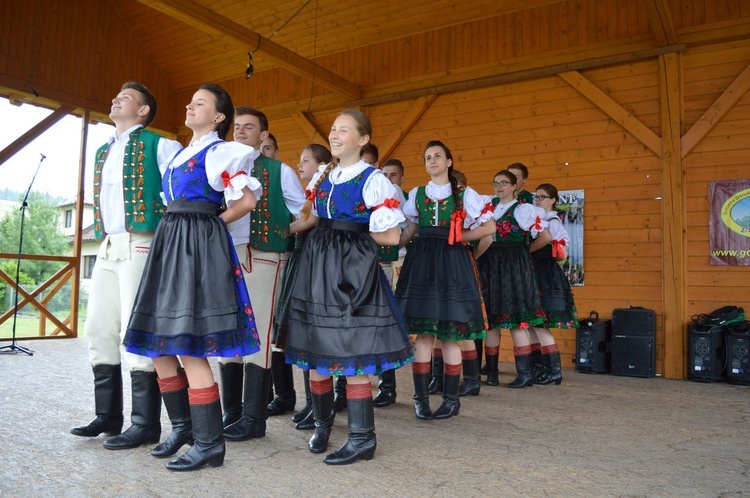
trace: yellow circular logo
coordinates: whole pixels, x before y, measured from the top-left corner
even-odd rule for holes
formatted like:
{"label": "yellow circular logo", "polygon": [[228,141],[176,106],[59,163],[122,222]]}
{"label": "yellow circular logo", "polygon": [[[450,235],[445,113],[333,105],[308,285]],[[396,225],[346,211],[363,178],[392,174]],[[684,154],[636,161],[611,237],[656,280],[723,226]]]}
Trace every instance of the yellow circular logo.
{"label": "yellow circular logo", "polygon": [[723,205],[721,211],[721,218],[724,224],[731,230],[746,237],[750,237],[750,189],[746,189],[736,193],[729,197]]}

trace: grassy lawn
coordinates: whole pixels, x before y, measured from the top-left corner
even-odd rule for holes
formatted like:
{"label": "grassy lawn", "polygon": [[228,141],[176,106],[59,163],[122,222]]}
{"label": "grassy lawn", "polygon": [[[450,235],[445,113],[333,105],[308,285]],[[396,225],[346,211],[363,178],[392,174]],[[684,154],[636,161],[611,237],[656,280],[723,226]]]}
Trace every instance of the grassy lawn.
{"label": "grassy lawn", "polygon": [[[39,318],[31,318],[18,315],[16,325],[16,338],[27,337],[39,338]],[[13,319],[12,317],[0,325],[0,338],[12,338]],[[53,323],[47,320],[46,329],[46,335],[51,335],[56,327]],[[79,317],[78,328],[78,335],[83,336],[83,328],[84,318]],[[3,345],[5,341],[1,341],[0,345]],[[61,333],[57,335],[65,335]]]}

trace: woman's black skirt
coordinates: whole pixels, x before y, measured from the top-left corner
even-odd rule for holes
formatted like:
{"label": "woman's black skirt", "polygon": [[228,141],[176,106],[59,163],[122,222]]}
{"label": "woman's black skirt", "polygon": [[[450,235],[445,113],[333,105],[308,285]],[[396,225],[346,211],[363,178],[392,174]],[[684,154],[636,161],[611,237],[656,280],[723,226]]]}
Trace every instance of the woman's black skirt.
{"label": "woman's black skirt", "polygon": [[384,370],[398,368],[414,360],[406,329],[389,285],[378,263],[377,245],[370,235],[368,225],[320,218],[317,227],[311,231],[301,253],[288,307],[288,331],[284,346],[287,362],[305,369],[312,369],[323,375],[351,376],[366,374],[379,374]]}
{"label": "woman's black skirt", "polygon": [[217,205],[207,202],[174,201],[169,204],[167,213],[158,226],[153,239],[124,340],[125,349],[131,353],[152,357],[183,355],[200,357],[215,356],[227,357],[249,355],[259,350],[259,340],[250,301],[233,243],[224,223],[217,215]]}
{"label": "woman's black skirt", "polygon": [[494,242],[477,260],[485,304],[491,329],[509,329],[542,326],[545,317],[537,275],[527,248],[521,243],[512,243]]}
{"label": "woman's black skirt", "polygon": [[546,247],[532,254],[532,259],[539,278],[540,288],[542,293],[545,316],[544,327],[551,328],[573,329],[579,327],[579,321],[577,317],[577,312],[568,279],[560,266],[552,256],[550,246]]}
{"label": "woman's black skirt", "polygon": [[305,242],[307,238],[308,232],[300,232],[295,235],[295,244],[287,262],[285,273],[283,278],[281,291],[274,314],[273,334],[272,341],[277,348],[284,349],[288,330],[289,308],[293,286],[299,267],[299,259]]}
{"label": "woman's black skirt", "polygon": [[485,338],[487,323],[484,313],[481,292],[474,261],[467,247],[461,244],[448,245],[448,228],[422,227],[414,243],[409,246],[396,287],[396,296],[411,334],[430,334],[442,340],[452,342]]}

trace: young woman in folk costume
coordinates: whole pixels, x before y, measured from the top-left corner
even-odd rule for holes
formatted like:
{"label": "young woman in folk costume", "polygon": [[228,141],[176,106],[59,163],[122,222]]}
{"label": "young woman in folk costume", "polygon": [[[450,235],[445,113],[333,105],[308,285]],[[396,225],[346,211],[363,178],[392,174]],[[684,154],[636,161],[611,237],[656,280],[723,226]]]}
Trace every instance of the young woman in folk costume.
{"label": "young woman in folk costume", "polygon": [[[261,184],[249,175],[259,151],[224,139],[233,119],[234,107],[228,94],[217,84],[205,84],[196,92],[187,108],[185,124],[194,132],[190,145],[173,155],[163,176],[162,185],[168,212],[157,227],[124,340],[126,351],[153,358],[159,385],[173,428],[168,439],[152,451],[153,456],[166,457],[175,454],[184,443],[195,442],[184,455],[167,463],[167,469],[179,471],[194,470],[206,464],[217,466],[224,464],[225,449],[219,393],[207,356],[247,356],[259,350],[259,340],[249,298],[231,238],[225,225],[243,216],[253,209],[261,192]],[[231,206],[223,213],[217,214],[224,198]]]}
{"label": "young woman in folk costume", "polygon": [[535,383],[544,385],[554,383],[558,385],[562,382],[561,364],[559,350],[549,328],[576,329],[579,325],[576,309],[568,279],[558,262],[567,259],[568,234],[557,214],[556,207],[559,197],[557,188],[550,184],[541,184],[536,189],[535,202],[537,206],[545,211],[544,220],[548,222],[548,229],[552,238],[551,243],[545,243],[540,237],[531,244],[530,251],[539,279],[545,313],[544,326],[533,326],[541,344],[542,364],[545,370],[535,379]]}
{"label": "young woman in folk costume", "polygon": [[494,175],[493,186],[496,196],[492,201],[495,206],[493,214],[497,229],[494,241],[488,238],[481,242],[477,260],[490,327],[486,342],[486,354],[489,385],[498,385],[498,366],[500,329],[510,328],[514,343],[514,353],[518,377],[507,386],[517,388],[533,385],[531,350],[528,328],[543,324],[545,316],[537,277],[529,252],[530,237],[545,243],[551,242],[552,238],[543,219],[544,211],[529,204],[519,204],[515,197],[517,177],[506,169]]}
{"label": "young woman in folk costume", "polygon": [[[447,418],[459,414],[459,382],[463,356],[458,341],[471,341],[485,336],[487,323],[483,312],[481,295],[474,262],[465,243],[490,235],[495,229],[491,219],[492,212],[472,188],[458,186],[453,170],[453,159],[450,150],[439,141],[428,142],[424,153],[425,165],[431,180],[426,186],[413,189],[409,194],[404,211],[409,224],[401,236],[401,244],[405,245],[418,233],[416,240],[409,248],[396,289],[396,295],[411,333],[417,335],[415,346],[416,360],[412,367],[415,387],[414,403],[416,417],[420,419]],[[433,342],[435,338],[441,339],[444,368],[443,404],[433,413],[430,407],[428,389]],[[476,229],[463,231],[471,225],[476,225]]]}
{"label": "young woman in folk costume", "polygon": [[292,225],[296,232],[317,225],[308,236],[299,259],[297,276],[292,287],[285,350],[287,361],[309,371],[315,426],[309,445],[311,453],[326,452],[334,416],[332,375],[347,377],[348,440],[341,448],[325,457],[324,462],[333,465],[349,464],[360,459],[372,459],[376,448],[372,391],[368,375],[400,367],[414,360],[406,329],[389,285],[378,263],[377,246],[398,244],[399,224],[404,218],[394,198],[395,188],[380,171],[360,160],[360,149],[370,140],[371,126],[367,117],[357,110],[345,110],[335,119],[329,135],[332,155],[336,158],[323,172],[316,173],[309,186],[310,198],[301,218]]}
{"label": "young woman in folk costume", "polygon": [[[310,230],[295,233],[295,245],[288,261],[282,285],[282,289],[274,316],[274,332],[273,341],[277,348],[283,349],[285,344],[288,325],[288,312],[293,284],[298,270],[299,258]],[[332,156],[329,150],[320,144],[308,144],[302,151],[298,168],[300,178],[304,186],[308,185],[311,181],[314,174],[325,169],[327,165],[331,163]],[[315,428],[311,394],[309,370],[304,370],[304,381],[306,396],[306,405],[292,417],[292,421],[296,423],[295,428],[299,430],[311,430]],[[309,198],[310,192],[305,192]]]}

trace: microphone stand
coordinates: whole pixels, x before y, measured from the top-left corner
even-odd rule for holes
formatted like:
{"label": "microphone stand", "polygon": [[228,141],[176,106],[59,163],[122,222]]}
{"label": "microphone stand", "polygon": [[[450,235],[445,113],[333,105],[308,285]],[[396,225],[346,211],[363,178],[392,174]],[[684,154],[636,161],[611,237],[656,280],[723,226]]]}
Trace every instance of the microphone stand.
{"label": "microphone stand", "polygon": [[12,332],[12,343],[7,346],[0,347],[0,354],[14,354],[23,353],[31,356],[35,353],[29,349],[16,344],[16,326],[18,311],[20,270],[21,258],[23,246],[23,236],[26,207],[29,206],[27,202],[33,183],[46,156],[40,153],[41,157],[23,200],[21,208],[21,218],[18,255],[15,279],[15,299]]}

